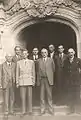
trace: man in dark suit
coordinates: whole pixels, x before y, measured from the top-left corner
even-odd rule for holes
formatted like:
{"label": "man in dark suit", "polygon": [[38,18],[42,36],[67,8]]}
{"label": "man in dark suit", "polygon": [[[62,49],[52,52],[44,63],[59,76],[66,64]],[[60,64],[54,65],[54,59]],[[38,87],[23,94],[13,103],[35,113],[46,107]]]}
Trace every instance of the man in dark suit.
{"label": "man in dark suit", "polygon": [[81,63],[81,59],[77,58],[73,55],[75,55],[75,53],[74,49],[70,48],[68,51],[68,59],[65,60],[64,65],[64,70],[65,82],[66,94],[68,99],[67,100],[69,101],[67,101],[70,108],[70,113],[77,112],[76,109],[76,105],[78,105],[80,97],[80,84],[81,78],[80,77]]}
{"label": "man in dark suit", "polygon": [[[0,73],[1,71],[0,75],[1,79],[0,77],[1,82],[2,90],[3,88],[4,102],[4,106],[5,114],[8,114],[9,112],[9,106],[10,108],[10,113],[13,114],[13,110],[14,96],[14,91],[15,77],[15,73],[16,67],[14,62],[12,62],[12,55],[11,54],[7,54],[6,57],[6,61],[1,65],[1,69]],[[9,102],[9,98],[10,100],[10,105]]]}
{"label": "man in dark suit", "polygon": [[39,59],[39,51],[37,47],[33,48],[33,49],[31,57],[30,55],[29,58],[35,61]]}
{"label": "man in dark suit", "polygon": [[55,49],[54,45],[50,44],[49,47],[49,52],[50,50],[49,57],[53,59],[55,58]]}
{"label": "man in dark suit", "polygon": [[21,51],[22,51],[20,46],[16,46],[14,49],[15,53],[15,56],[14,54],[12,61],[13,59],[14,64],[15,63],[23,58],[22,57]]}
{"label": "man in dark suit", "polygon": [[54,78],[55,66],[53,59],[52,59],[48,57],[48,53],[47,49],[43,48],[41,51],[42,58],[40,58],[37,62],[37,85],[40,85],[40,100],[41,110],[41,114],[44,114],[45,112],[45,108],[46,110],[45,105],[45,90],[47,94],[47,99],[48,103],[47,106],[48,104],[48,109],[49,113],[53,114],[52,98],[52,87]]}
{"label": "man in dark suit", "polygon": [[[35,78],[36,80],[35,81],[37,81],[37,61],[40,57],[38,48],[36,46],[34,49],[33,47],[32,53],[29,57],[29,59],[33,60],[35,64]],[[35,84],[35,86],[33,86],[33,103],[34,105],[38,105],[39,103],[39,97],[40,93],[39,95],[40,90],[38,86]],[[36,82],[36,83],[37,83],[38,82]]]}
{"label": "man in dark suit", "polygon": [[64,62],[67,57],[66,53],[65,55],[64,53],[64,49],[63,45],[59,45],[61,46],[58,46],[58,53],[55,57],[55,67],[56,67],[55,71],[56,81],[57,95],[57,99],[58,103],[62,101],[61,100],[63,99],[63,84],[64,80],[63,71]]}

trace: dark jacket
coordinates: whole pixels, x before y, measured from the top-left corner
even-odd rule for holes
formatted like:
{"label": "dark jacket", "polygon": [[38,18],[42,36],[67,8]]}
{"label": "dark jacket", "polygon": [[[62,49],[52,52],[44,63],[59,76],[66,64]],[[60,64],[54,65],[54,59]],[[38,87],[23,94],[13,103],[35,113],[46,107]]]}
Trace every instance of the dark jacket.
{"label": "dark jacket", "polygon": [[71,85],[75,85],[73,86],[80,85],[81,83],[80,71],[81,69],[81,59],[74,57],[76,58],[74,58],[72,63],[70,63],[69,59],[66,59],[64,63],[64,72],[65,84],[70,86]]}
{"label": "dark jacket", "polygon": [[62,61],[60,58],[58,53],[55,57],[55,75],[56,81],[56,85],[59,87],[62,85],[64,80],[63,81],[64,77],[63,73],[64,61],[66,60],[67,56],[68,55],[64,54],[63,55]]}

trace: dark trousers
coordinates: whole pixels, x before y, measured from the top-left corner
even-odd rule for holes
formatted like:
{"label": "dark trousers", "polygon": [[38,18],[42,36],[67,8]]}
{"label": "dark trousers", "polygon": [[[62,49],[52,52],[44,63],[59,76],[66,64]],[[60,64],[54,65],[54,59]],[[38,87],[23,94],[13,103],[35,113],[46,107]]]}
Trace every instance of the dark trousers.
{"label": "dark trousers", "polygon": [[40,99],[41,111],[44,111],[45,109],[45,91],[47,95],[47,101],[48,105],[47,103],[48,107],[48,110],[52,112],[53,111],[52,100],[52,87],[53,86],[49,85],[48,79],[46,78],[42,78],[41,82],[40,91]]}
{"label": "dark trousers", "polygon": [[[22,106],[22,113],[25,113],[26,111],[26,105],[27,105],[28,110],[27,108],[28,112],[32,112],[32,86],[20,86],[20,92],[21,100],[22,104],[21,102]],[[27,96],[27,101],[26,100],[26,94]],[[28,103],[27,104],[25,103],[27,102]]]}
{"label": "dark trousers", "polygon": [[[13,104],[14,104],[14,88],[12,86],[11,87],[7,87],[7,88],[3,89],[3,96],[4,96],[4,110],[5,112],[9,112],[9,106],[10,106],[10,112],[13,112]],[[11,101],[9,102],[9,101]],[[9,103],[10,103],[10,104]]]}
{"label": "dark trousers", "polygon": [[67,89],[67,94],[68,100],[67,98],[68,102],[67,100],[68,105],[70,108],[70,110],[75,111],[76,111],[76,107],[77,107],[80,101],[80,86],[74,85],[69,85]]}

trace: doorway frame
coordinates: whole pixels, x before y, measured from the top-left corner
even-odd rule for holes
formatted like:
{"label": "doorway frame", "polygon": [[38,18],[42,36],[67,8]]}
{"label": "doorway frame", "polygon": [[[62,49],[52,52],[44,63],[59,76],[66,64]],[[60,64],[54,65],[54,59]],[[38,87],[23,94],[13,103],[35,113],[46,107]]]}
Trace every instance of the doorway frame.
{"label": "doorway frame", "polygon": [[[76,44],[77,55],[80,59],[81,58],[80,49],[81,46],[80,45],[81,41],[80,43],[80,34],[77,24],[74,23],[74,21],[67,19],[69,18],[60,17],[62,16],[57,16],[55,17],[50,18],[46,18],[42,19],[44,18],[40,19],[35,19],[25,20],[18,24],[19,25],[14,26],[13,33],[14,31],[14,36],[15,44],[18,45],[22,46],[22,45],[18,40],[18,38],[21,33],[21,31],[27,27],[29,27],[29,26],[37,23],[48,22],[55,22],[64,24],[70,27],[74,30],[76,37],[76,42],[77,46]],[[25,47],[24,45],[23,47]]]}

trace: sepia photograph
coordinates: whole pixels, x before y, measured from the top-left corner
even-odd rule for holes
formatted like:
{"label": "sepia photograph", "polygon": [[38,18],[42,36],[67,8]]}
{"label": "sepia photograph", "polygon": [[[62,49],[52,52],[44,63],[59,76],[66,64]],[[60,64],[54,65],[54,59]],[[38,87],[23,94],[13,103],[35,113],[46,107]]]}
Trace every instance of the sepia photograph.
{"label": "sepia photograph", "polygon": [[81,120],[81,0],[0,0],[0,120],[59,120]]}

